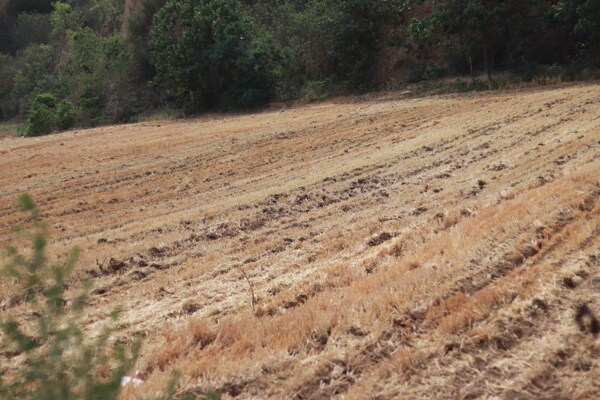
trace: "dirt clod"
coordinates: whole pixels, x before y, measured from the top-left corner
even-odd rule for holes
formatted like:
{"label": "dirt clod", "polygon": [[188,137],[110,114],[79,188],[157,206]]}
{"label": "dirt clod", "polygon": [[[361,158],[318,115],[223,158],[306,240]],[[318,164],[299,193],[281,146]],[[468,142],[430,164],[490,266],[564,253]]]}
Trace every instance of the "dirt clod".
{"label": "dirt clod", "polygon": [[382,232],[382,233],[370,239],[367,243],[367,245],[371,247],[380,245],[381,244],[389,240],[393,237],[390,233],[386,232]]}

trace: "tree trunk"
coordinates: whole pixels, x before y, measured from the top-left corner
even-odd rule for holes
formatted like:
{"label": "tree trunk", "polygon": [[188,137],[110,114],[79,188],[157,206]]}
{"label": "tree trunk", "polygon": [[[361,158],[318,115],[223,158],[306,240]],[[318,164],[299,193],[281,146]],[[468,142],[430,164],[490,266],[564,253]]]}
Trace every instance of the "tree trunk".
{"label": "tree trunk", "polygon": [[493,81],[492,72],[491,62],[489,52],[490,51],[489,46],[489,40],[486,33],[485,35],[484,33],[483,40],[483,47],[484,57],[485,69],[488,79],[489,83]]}
{"label": "tree trunk", "polygon": [[467,56],[469,68],[470,70],[471,77],[474,79],[475,77],[473,65],[472,55],[469,53]]}
{"label": "tree trunk", "polygon": [[121,35],[124,39],[129,37],[129,25],[130,19],[134,16],[136,12],[140,11],[141,1],[137,0],[125,0],[124,7],[124,11],[122,19],[121,31]]}

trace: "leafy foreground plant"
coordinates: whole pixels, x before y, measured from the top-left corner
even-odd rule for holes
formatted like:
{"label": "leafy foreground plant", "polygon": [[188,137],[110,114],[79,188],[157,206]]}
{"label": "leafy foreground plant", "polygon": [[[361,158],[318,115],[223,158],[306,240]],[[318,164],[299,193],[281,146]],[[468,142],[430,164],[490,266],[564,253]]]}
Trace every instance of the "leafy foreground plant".
{"label": "leafy foreground plant", "polygon": [[[119,311],[111,313],[112,324],[107,325],[96,338],[89,338],[81,327],[82,312],[87,302],[91,284],[86,282],[77,296],[70,298],[66,297],[67,281],[78,258],[79,250],[73,249],[64,265],[50,265],[46,257],[47,230],[41,219],[36,205],[28,195],[22,195],[19,199],[20,208],[31,213],[34,230],[30,231],[18,226],[18,231],[31,241],[32,247],[29,257],[14,247],[7,247],[9,262],[2,268],[2,273],[11,277],[22,287],[21,299],[30,305],[27,315],[28,324],[23,324],[21,320],[9,318],[0,320],[0,354],[7,356],[20,356],[17,369],[9,379],[0,374],[0,399],[68,400],[73,399],[116,399],[121,389],[121,378],[132,369],[138,357],[141,341],[136,341],[131,346],[113,345],[109,340],[115,329]],[[173,379],[162,399],[173,398],[176,383]]]}

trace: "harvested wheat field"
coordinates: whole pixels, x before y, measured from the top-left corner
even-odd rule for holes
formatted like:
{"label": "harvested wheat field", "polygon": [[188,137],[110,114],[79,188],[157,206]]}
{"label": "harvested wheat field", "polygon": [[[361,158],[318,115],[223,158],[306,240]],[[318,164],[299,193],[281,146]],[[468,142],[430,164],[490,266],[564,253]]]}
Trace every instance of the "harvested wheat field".
{"label": "harvested wheat field", "polygon": [[[91,333],[100,328],[116,305],[124,306],[118,340],[146,337],[138,368],[144,384],[123,394],[126,399],[146,398],[165,386],[174,370],[182,372],[179,391],[199,397],[215,388],[223,398],[324,399],[600,399],[600,297],[600,87],[594,83],[528,90],[415,98],[398,95],[347,99],[245,115],[213,115],[192,120],[151,122],[71,132],[32,139],[5,138],[0,143],[0,242],[14,241],[10,227],[26,218],[15,205],[18,194],[27,191],[34,197],[51,232],[51,255],[61,258],[73,245],[83,249],[74,280],[92,279],[94,286],[85,323]],[[27,315],[13,284],[2,280],[2,312]]]}

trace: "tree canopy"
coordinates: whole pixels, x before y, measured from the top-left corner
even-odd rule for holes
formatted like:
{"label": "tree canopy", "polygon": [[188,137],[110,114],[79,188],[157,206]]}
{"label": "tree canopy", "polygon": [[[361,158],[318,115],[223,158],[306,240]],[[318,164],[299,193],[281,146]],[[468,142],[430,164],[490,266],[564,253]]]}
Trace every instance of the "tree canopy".
{"label": "tree canopy", "polygon": [[154,16],[153,27],[150,36],[150,59],[157,72],[153,85],[167,90],[170,96],[181,99],[184,103],[198,109],[215,107],[232,108],[260,107],[273,98],[276,79],[276,70],[282,59],[281,53],[269,35],[264,32],[246,15],[242,11],[242,5],[236,0],[193,0],[186,2],[171,0]]}
{"label": "tree canopy", "polygon": [[377,88],[382,82],[373,77],[393,73],[395,66],[381,74],[374,73],[395,51],[407,57],[395,64],[405,66],[401,82],[410,83],[446,75],[471,75],[474,83],[486,78],[487,84],[476,87],[488,88],[495,85],[496,71],[509,71],[524,80],[530,80],[545,71],[558,70],[565,79],[575,79],[581,72],[596,69],[600,64],[600,0],[380,0],[138,0],[135,14],[125,17],[123,0],[9,0],[0,19],[0,120],[15,118],[26,120],[39,95],[53,95],[57,104],[68,105],[69,121],[82,126],[130,120],[140,114],[167,107],[193,112],[261,107],[273,100],[314,99]]}

